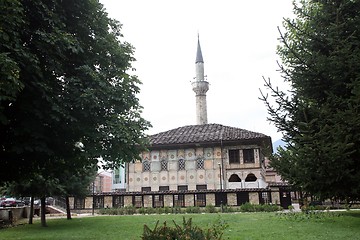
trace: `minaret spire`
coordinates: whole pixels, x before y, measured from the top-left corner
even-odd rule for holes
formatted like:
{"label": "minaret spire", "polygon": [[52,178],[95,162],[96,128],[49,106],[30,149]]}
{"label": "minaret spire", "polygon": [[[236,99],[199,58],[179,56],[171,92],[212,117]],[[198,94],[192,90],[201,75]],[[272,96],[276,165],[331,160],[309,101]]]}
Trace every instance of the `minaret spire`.
{"label": "minaret spire", "polygon": [[198,33],[198,39],[196,57],[195,65],[196,75],[195,80],[192,84],[192,88],[195,93],[196,93],[196,113],[197,125],[207,124],[207,110],[206,97],[206,93],[209,89],[209,84],[204,78],[204,63],[200,44],[199,35]]}

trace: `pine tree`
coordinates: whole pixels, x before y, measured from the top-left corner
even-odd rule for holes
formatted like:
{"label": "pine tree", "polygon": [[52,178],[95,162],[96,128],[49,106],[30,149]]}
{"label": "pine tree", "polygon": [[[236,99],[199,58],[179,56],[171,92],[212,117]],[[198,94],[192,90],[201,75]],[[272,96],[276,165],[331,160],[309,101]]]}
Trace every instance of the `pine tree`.
{"label": "pine tree", "polygon": [[272,98],[262,92],[262,99],[268,107],[269,118],[283,134],[283,138],[287,143],[287,148],[279,151],[272,159],[272,165],[282,178],[303,191],[322,199],[331,198],[352,200],[360,198],[360,87],[360,2],[349,0],[336,1],[332,0],[328,1],[301,0],[298,5],[294,4],[295,19],[284,19],[285,33],[281,33],[281,44],[278,48],[278,53],[282,61],[280,68],[284,81],[290,85],[290,91],[283,91],[274,86],[269,80],[265,80],[266,87],[270,90]]}

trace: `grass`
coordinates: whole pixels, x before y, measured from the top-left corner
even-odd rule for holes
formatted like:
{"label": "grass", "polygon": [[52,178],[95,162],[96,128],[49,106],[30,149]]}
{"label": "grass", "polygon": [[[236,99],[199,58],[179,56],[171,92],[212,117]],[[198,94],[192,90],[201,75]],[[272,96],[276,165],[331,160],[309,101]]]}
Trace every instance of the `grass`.
{"label": "grass", "polygon": [[252,213],[196,214],[158,215],[107,216],[83,217],[76,217],[69,221],[63,218],[51,219],[47,219],[48,227],[44,228],[40,227],[40,221],[36,220],[33,225],[25,224],[10,228],[0,230],[0,239],[49,239],[53,240],[62,239],[104,239],[108,240],[117,239],[141,239],[144,223],[153,229],[158,219],[162,224],[165,220],[170,225],[174,219],[177,223],[181,223],[184,215],[186,219],[193,218],[193,224],[206,228],[211,224],[215,222],[219,217],[229,225],[224,234],[224,239],[242,239],[246,240],[265,239],[275,239],[279,240],[284,239],[309,240],[314,239],[318,240],[325,239],[360,239],[360,211],[351,211],[339,214],[313,218],[286,216],[273,213]]}

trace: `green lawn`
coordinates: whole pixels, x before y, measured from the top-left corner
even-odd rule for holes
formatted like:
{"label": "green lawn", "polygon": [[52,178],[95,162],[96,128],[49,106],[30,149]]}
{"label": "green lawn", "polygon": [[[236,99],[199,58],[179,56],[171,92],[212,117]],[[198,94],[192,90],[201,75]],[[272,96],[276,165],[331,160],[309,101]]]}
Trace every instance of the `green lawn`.
{"label": "green lawn", "polygon": [[48,239],[52,240],[63,239],[141,239],[144,223],[153,227],[158,219],[162,224],[165,220],[169,223],[174,220],[181,225],[183,216],[187,219],[192,218],[195,225],[206,227],[214,222],[219,217],[230,226],[225,230],[224,239],[284,239],[309,240],[314,239],[318,240],[325,239],[360,239],[360,211],[352,211],[350,212],[344,212],[339,216],[305,219],[285,218],[273,213],[242,213],[206,214],[152,215],[114,216],[76,217],[69,221],[63,218],[59,219],[47,219],[48,227],[42,228],[38,219],[33,225],[24,224],[16,227],[0,230],[0,239]]}

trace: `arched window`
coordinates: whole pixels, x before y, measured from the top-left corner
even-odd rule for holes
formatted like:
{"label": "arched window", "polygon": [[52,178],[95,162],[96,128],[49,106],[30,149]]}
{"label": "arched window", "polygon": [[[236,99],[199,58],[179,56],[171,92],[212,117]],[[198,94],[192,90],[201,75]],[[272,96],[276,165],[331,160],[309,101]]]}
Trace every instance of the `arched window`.
{"label": "arched window", "polygon": [[245,180],[247,182],[254,182],[258,179],[257,178],[254,174],[250,173],[251,174],[248,174]]}
{"label": "arched window", "polygon": [[196,168],[199,169],[204,169],[204,159],[200,158],[196,160]]}
{"label": "arched window", "polygon": [[179,159],[178,166],[178,170],[185,170],[185,160],[183,159]]}
{"label": "arched window", "polygon": [[149,161],[145,160],[144,162],[143,160],[143,172],[147,172],[150,171],[150,167],[151,165]]}
{"label": "arched window", "polygon": [[240,177],[236,174],[232,174],[229,179],[229,182],[241,182],[241,181]]}
{"label": "arched window", "polygon": [[163,159],[165,160],[161,160],[161,171],[167,171],[168,169],[167,165],[168,167],[168,163],[167,160]]}

